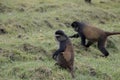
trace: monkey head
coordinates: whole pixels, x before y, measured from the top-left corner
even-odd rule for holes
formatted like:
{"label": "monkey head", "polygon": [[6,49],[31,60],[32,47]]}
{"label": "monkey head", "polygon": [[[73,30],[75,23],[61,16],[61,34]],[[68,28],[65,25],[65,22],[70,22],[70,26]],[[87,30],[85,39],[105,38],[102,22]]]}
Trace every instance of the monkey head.
{"label": "monkey head", "polygon": [[78,29],[81,29],[86,25],[82,22],[74,21],[71,25],[73,29],[77,32],[80,30]]}
{"label": "monkey head", "polygon": [[74,30],[77,31],[79,30],[79,22],[75,21],[71,24],[71,25]]}
{"label": "monkey head", "polygon": [[68,39],[67,35],[61,30],[57,30],[55,33],[55,37],[57,41],[62,42],[60,41],[64,41]]}

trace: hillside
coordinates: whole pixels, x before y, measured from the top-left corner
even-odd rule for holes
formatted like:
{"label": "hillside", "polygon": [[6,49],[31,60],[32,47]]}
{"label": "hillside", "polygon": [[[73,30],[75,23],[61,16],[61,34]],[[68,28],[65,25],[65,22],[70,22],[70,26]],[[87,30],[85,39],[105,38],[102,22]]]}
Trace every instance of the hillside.
{"label": "hillside", "polygon": [[[58,46],[54,38],[54,32],[59,29],[64,30],[67,35],[71,35],[75,33],[73,29],[71,28],[70,24],[74,21],[82,21],[86,23],[90,24],[104,30],[109,31],[120,31],[120,1],[118,0],[92,0],[92,4],[88,4],[83,1],[85,0],[0,0],[0,80],[72,80],[70,75],[66,70],[62,69],[61,69],[57,66],[54,65],[55,63],[51,56]],[[90,47],[88,51],[85,51],[83,47],[80,44],[80,38],[76,39],[71,39],[72,42],[74,46],[75,52],[75,79],[73,80],[119,80],[120,78],[120,44],[120,35],[116,35],[108,38],[106,47],[109,52],[110,52],[110,56],[107,58],[100,57],[101,53],[98,49],[95,43],[92,47]]]}

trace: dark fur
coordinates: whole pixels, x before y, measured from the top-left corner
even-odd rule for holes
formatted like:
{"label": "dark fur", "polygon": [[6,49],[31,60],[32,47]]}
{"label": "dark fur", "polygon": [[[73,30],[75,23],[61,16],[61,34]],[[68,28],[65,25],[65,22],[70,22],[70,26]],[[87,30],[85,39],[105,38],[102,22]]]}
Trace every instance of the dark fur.
{"label": "dark fur", "polygon": [[91,3],[91,0],[84,0],[86,1],[84,2]]}
{"label": "dark fur", "polygon": [[60,36],[56,36],[56,38],[60,45],[59,44],[59,48],[53,55],[53,59],[54,59],[58,62],[56,64],[62,67],[62,68],[69,69],[69,70],[71,73],[72,77],[74,77],[73,71],[74,59],[74,52],[72,44],[70,40],[64,32],[60,30],[59,30],[55,32],[55,35],[59,35]]}
{"label": "dark fur", "polygon": [[[107,37],[111,35],[115,35],[120,34],[120,32],[107,32],[98,28],[88,25],[84,23],[75,21],[75,23],[74,21],[71,25],[76,32],[78,32],[78,33],[72,36],[69,37],[74,38],[78,38],[80,35],[81,39],[81,44],[86,47],[87,47],[91,46],[94,42],[98,42],[98,47],[99,49],[104,55],[106,57],[110,54],[108,52],[105,48],[105,44]],[[86,43],[86,38],[88,41],[87,45]]]}

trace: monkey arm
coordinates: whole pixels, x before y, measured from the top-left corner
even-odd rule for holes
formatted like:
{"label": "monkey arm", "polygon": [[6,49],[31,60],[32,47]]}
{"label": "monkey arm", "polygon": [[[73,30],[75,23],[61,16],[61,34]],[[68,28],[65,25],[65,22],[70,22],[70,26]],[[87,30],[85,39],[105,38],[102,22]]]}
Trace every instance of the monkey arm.
{"label": "monkey arm", "polygon": [[77,34],[75,34],[71,36],[68,37],[72,38],[78,38],[79,36],[78,32]]}
{"label": "monkey arm", "polygon": [[81,45],[85,46],[86,42],[86,39],[84,35],[82,34],[80,34],[81,38]]}
{"label": "monkey arm", "polygon": [[60,54],[62,51],[63,53],[66,47],[66,43],[67,42],[63,41],[61,43],[60,41],[59,49],[56,51],[55,52],[52,57],[53,59],[57,59],[55,58],[59,55],[57,54]]}

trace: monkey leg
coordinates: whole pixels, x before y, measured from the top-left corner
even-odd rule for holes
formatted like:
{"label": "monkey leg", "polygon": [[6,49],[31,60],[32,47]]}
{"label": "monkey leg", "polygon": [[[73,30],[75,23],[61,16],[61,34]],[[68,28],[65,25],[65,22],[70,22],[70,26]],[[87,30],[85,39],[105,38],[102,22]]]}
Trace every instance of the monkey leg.
{"label": "monkey leg", "polygon": [[84,35],[81,35],[81,45],[85,47],[86,41],[86,39]]}
{"label": "monkey leg", "polygon": [[94,42],[92,41],[88,41],[88,43],[86,45],[87,48],[91,46]]}
{"label": "monkey leg", "polygon": [[110,54],[108,52],[105,48],[105,44],[106,38],[102,38],[104,39],[99,39],[98,43],[98,47],[99,49],[104,55],[106,57]]}
{"label": "monkey leg", "polygon": [[91,0],[85,0],[85,2],[91,3]]}
{"label": "monkey leg", "polygon": [[68,66],[68,68],[71,74],[72,78],[76,77],[74,75],[74,73],[73,66],[71,65],[72,66]]}
{"label": "monkey leg", "polygon": [[88,0],[89,3],[91,3],[91,0]]}
{"label": "monkey leg", "polygon": [[86,45],[85,46],[85,50],[88,51],[88,48],[95,42],[91,41],[88,41]]}

